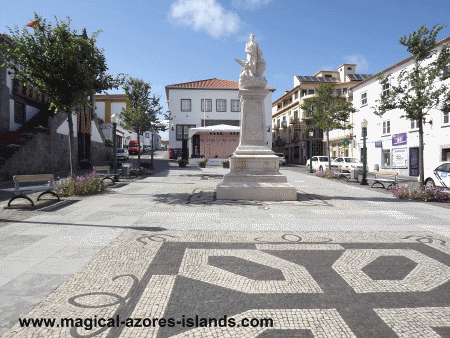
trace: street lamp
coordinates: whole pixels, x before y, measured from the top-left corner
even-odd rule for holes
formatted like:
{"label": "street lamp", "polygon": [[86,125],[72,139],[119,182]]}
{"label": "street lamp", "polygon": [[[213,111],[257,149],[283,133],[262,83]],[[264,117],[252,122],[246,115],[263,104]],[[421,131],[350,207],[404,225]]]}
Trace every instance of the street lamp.
{"label": "street lamp", "polygon": [[116,130],[117,124],[119,120],[119,116],[115,113],[111,116],[111,121],[113,125],[113,167],[114,181],[116,182],[118,181],[117,176],[117,158],[116,160],[117,152],[116,132]]}
{"label": "street lamp", "polygon": [[363,185],[368,185],[367,179],[366,175],[367,175],[366,169],[367,163],[367,150],[366,143],[367,131],[368,121],[365,119],[364,118],[361,124],[363,139],[363,175],[362,180],[360,184]]}
{"label": "street lamp", "polygon": [[309,131],[309,140],[310,138],[309,147],[310,163],[309,173],[313,173],[312,164],[312,138],[314,134],[314,131]]}

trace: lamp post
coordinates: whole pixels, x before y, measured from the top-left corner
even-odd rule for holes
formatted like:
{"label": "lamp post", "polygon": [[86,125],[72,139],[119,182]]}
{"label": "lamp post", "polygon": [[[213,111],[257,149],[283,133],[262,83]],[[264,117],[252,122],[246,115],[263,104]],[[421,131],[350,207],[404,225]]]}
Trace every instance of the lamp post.
{"label": "lamp post", "polygon": [[309,146],[310,164],[309,173],[313,173],[312,164],[312,138],[314,134],[314,131],[309,131],[309,141],[310,139]]}
{"label": "lamp post", "polygon": [[119,118],[119,117],[116,113],[111,116],[111,121],[113,125],[113,165],[114,181],[116,182],[118,181],[117,176],[117,157],[116,159],[117,154],[117,150],[116,133],[116,129]]}
{"label": "lamp post", "polygon": [[367,131],[368,121],[365,119],[364,118],[361,124],[362,128],[363,140],[363,175],[362,180],[360,184],[363,185],[368,185],[367,179],[366,175],[367,175],[366,169],[367,163],[367,150],[366,143]]}

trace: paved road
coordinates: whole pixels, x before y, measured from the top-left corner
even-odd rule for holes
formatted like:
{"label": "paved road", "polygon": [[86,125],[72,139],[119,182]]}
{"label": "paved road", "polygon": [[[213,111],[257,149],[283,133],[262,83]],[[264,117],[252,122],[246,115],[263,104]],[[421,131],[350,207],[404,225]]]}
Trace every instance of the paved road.
{"label": "paved road", "polygon": [[[228,169],[209,167],[202,169],[195,167],[180,168],[168,161],[169,170],[112,190],[108,193],[83,199],[64,208],[44,211],[27,219],[0,228],[0,297],[0,324],[5,337],[78,337],[82,336],[105,337],[232,337],[448,337],[450,325],[450,209],[430,204],[397,200],[381,191],[319,178],[286,167],[281,170],[298,190],[298,200],[290,202],[216,201],[213,190]],[[155,318],[174,319],[174,327],[143,327],[128,327],[124,324],[114,328],[68,329],[64,327],[44,328],[20,328],[18,317],[30,318],[51,317],[59,320],[66,317],[81,318]],[[188,323],[203,322],[202,318],[226,319],[231,318],[241,326],[194,327]],[[242,318],[271,319],[274,327],[243,327]]]}

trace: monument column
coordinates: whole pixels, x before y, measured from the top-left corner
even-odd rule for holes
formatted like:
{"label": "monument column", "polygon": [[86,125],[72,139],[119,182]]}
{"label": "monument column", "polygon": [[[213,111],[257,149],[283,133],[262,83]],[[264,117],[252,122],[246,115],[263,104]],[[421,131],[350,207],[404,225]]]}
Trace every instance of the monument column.
{"label": "monument column", "polygon": [[246,44],[247,61],[235,59],[242,67],[239,79],[239,90],[238,95],[241,101],[241,111],[240,140],[239,145],[230,160],[230,172],[224,176],[223,181],[216,187],[216,199],[271,200],[297,200],[296,188],[289,184],[286,177],[279,172],[279,159],[267,145],[266,132],[266,125],[264,100],[270,91],[266,88],[267,81],[263,74],[265,70],[265,62],[262,58],[262,53],[252,34],[250,38],[250,42]]}

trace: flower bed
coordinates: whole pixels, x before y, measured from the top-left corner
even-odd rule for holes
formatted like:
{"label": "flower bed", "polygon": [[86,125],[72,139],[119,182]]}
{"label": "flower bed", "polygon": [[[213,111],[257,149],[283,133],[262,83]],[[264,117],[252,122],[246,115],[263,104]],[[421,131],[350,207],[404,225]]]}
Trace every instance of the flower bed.
{"label": "flower bed", "polygon": [[316,176],[324,178],[335,178],[339,177],[339,172],[337,171],[317,171],[316,173],[315,171],[315,176]]}
{"label": "flower bed", "polygon": [[85,196],[90,195],[97,194],[106,189],[107,185],[103,182],[101,177],[97,173],[93,172],[93,173],[82,176],[71,177],[69,176],[56,182],[57,185],[64,185],[64,187],[56,189],[55,192],[61,196],[65,197],[73,195]]}
{"label": "flower bed", "polygon": [[425,187],[417,189],[414,189],[403,186],[395,186],[390,188],[390,189],[394,196],[400,199],[408,199],[425,201],[432,202],[443,202],[450,201],[450,192],[445,190],[442,188],[433,187],[435,188]]}

